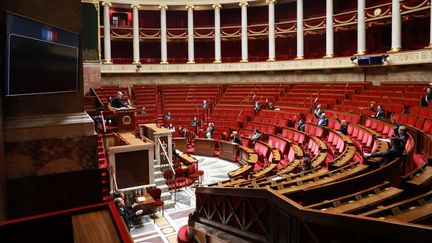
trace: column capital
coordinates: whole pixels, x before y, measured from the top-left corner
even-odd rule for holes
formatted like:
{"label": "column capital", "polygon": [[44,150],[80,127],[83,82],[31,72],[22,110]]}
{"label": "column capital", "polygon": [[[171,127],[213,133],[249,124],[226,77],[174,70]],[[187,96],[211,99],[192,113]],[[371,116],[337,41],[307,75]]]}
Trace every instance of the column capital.
{"label": "column capital", "polygon": [[268,4],[273,3],[274,4],[278,1],[276,0],[266,0],[267,5]]}
{"label": "column capital", "polygon": [[133,9],[134,8],[140,9],[140,5],[138,4],[131,4],[131,8]]}
{"label": "column capital", "polygon": [[166,5],[159,5],[159,9],[163,9],[167,10],[168,8],[168,6]]}
{"label": "column capital", "polygon": [[239,1],[239,6],[243,7],[243,6],[247,7],[248,6],[248,2],[246,1],[241,1],[240,3]]}
{"label": "column capital", "polygon": [[102,2],[102,6],[108,5],[110,8],[112,6],[111,2],[108,0],[106,1],[104,1]]}
{"label": "column capital", "polygon": [[213,3],[212,8],[222,8],[221,4],[214,4]]}
{"label": "column capital", "polygon": [[187,10],[192,9],[193,10],[194,9],[194,5],[186,5],[185,7]]}

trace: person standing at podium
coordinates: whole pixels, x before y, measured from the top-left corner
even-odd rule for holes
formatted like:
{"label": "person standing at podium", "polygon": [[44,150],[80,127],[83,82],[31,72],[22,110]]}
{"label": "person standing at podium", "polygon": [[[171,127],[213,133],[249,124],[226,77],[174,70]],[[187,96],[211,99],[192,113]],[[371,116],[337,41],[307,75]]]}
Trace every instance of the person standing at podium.
{"label": "person standing at podium", "polygon": [[118,109],[123,107],[127,107],[126,108],[130,105],[126,102],[122,102],[123,93],[120,91],[118,91],[117,94],[118,95],[111,100],[111,105],[113,108],[117,108]]}

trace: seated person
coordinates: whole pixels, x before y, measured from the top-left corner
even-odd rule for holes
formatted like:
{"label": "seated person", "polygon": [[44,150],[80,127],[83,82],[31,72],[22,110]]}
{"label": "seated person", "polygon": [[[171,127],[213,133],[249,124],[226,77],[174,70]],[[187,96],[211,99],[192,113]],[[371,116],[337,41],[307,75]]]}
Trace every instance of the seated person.
{"label": "seated person", "polygon": [[300,119],[300,120],[296,122],[297,126],[297,130],[304,132],[305,130],[305,125],[303,119]]}
{"label": "seated person", "polygon": [[117,94],[117,96],[112,99],[111,102],[111,107],[119,109],[120,108],[124,107],[128,107],[129,105],[126,101],[124,104],[121,100],[123,96],[123,93],[120,91],[118,91]]}
{"label": "seated person", "polygon": [[302,159],[302,162],[299,168],[299,171],[296,173],[300,173],[305,172],[311,169],[312,169],[312,163],[309,153],[306,152],[305,151]]}
{"label": "seated person", "polygon": [[267,99],[266,100],[266,105],[267,109],[272,110],[276,109],[275,108],[273,103]]}
{"label": "seated person", "polygon": [[317,122],[318,125],[326,127],[328,124],[328,120],[325,115],[325,113],[322,113]]}
{"label": "seated person", "polygon": [[195,116],[194,116],[191,122],[191,126],[195,127],[200,125],[200,120]]}
{"label": "seated person", "polygon": [[117,208],[125,223],[129,230],[131,229],[131,220],[135,219],[136,218],[143,213],[143,209],[142,211],[141,209],[136,211],[132,210],[134,207],[130,208],[126,207],[124,199],[122,197],[118,197],[114,199],[114,202]]}
{"label": "seated person", "polygon": [[405,143],[406,144],[409,137],[407,133],[407,128],[404,126],[394,125],[393,128],[395,137],[399,138],[403,143],[403,147],[405,147]]}
{"label": "seated person", "polygon": [[172,143],[172,156],[176,159],[180,159],[180,155],[177,151],[175,145],[175,143]]}
{"label": "seated person", "polygon": [[171,112],[167,112],[164,116],[164,121],[170,121],[172,118],[171,114],[169,113]]}
{"label": "seated person", "polygon": [[233,131],[230,136],[230,141],[231,139],[232,143],[241,144],[241,139],[237,132],[238,131]]}
{"label": "seated person", "polygon": [[388,150],[384,152],[371,154],[371,155],[366,157],[366,159],[379,157],[384,159],[381,165],[384,165],[398,157],[400,157],[403,155],[405,147],[403,142],[398,138],[394,136],[392,136],[390,140],[390,146]]}
{"label": "seated person", "polygon": [[314,114],[316,118],[319,118],[324,111],[323,110],[321,107],[321,105],[316,103],[318,100],[318,96],[316,99],[315,97],[314,104]]}
{"label": "seated person", "polygon": [[172,123],[170,123],[167,129],[172,132],[175,132],[175,128]]}
{"label": "seated person", "polygon": [[188,133],[189,133],[188,129],[186,128],[179,127],[179,133],[183,138],[187,138],[188,137]]}
{"label": "seated person", "polygon": [[209,107],[209,105],[206,100],[203,100],[202,107],[204,109],[208,109]]}
{"label": "seated person", "polygon": [[371,116],[377,118],[384,118],[384,111],[381,106],[378,106],[376,110],[373,106],[373,104],[371,104],[370,108],[374,113],[375,111],[375,115]]}
{"label": "seated person", "polygon": [[260,105],[259,101],[255,101],[254,104],[254,111],[257,112],[261,110],[261,103]]}
{"label": "seated person", "polygon": [[253,134],[251,138],[253,144],[255,144],[257,140],[259,140],[261,135],[258,129],[255,129]]}
{"label": "seated person", "polygon": [[141,110],[141,111],[140,115],[143,116],[144,116],[148,113],[146,113],[146,108],[143,106]]}
{"label": "seated person", "polygon": [[339,132],[345,135],[348,135],[348,122],[345,120],[340,120],[337,116],[336,119],[341,125],[340,130],[339,128]]}
{"label": "seated person", "polygon": [[422,102],[423,106],[427,106],[432,103],[432,88],[430,87],[428,87],[426,93],[425,98],[424,96],[424,101]]}

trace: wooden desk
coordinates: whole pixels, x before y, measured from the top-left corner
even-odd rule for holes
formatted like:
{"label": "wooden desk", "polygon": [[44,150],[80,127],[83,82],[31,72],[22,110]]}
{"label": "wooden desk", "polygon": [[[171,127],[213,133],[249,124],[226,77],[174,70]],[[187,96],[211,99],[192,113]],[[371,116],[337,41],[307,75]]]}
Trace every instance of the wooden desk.
{"label": "wooden desk", "polygon": [[226,160],[233,161],[233,162],[237,161],[238,150],[238,146],[240,145],[227,141],[220,140],[219,142],[220,148],[220,153],[219,157]]}
{"label": "wooden desk", "polygon": [[194,154],[197,155],[207,156],[212,157],[214,156],[215,140],[204,139],[200,138],[195,138],[194,141]]}
{"label": "wooden desk", "polygon": [[186,152],[187,148],[187,139],[185,138],[181,138],[182,137],[178,138],[173,138],[172,141],[175,145],[175,148],[180,151],[185,152]]}
{"label": "wooden desk", "polygon": [[139,205],[137,206],[144,211],[144,214],[154,214],[154,209],[155,201],[152,197],[147,191],[144,195],[135,196],[134,198],[135,202]]}
{"label": "wooden desk", "polygon": [[135,113],[136,109],[134,108],[126,108],[124,109],[115,109],[115,114],[117,122],[117,132],[126,131],[134,131],[135,127]]}
{"label": "wooden desk", "polygon": [[197,159],[194,158],[188,154],[184,153],[180,155],[180,157],[181,161],[187,165],[194,164],[192,163],[196,163],[198,162]]}
{"label": "wooden desk", "polygon": [[255,164],[258,160],[258,155],[251,149],[247,147],[242,146],[238,146],[240,153],[240,164]]}
{"label": "wooden desk", "polygon": [[228,173],[228,176],[231,178],[233,178],[247,175],[252,169],[253,167],[250,165],[243,165],[243,166],[235,170]]}

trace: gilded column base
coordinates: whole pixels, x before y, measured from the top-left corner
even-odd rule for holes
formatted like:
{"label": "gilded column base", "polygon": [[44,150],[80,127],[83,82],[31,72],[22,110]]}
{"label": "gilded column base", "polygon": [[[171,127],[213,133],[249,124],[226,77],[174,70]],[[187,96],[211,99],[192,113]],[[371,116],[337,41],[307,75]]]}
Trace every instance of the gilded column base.
{"label": "gilded column base", "polygon": [[326,54],[326,55],[322,57],[324,58],[333,58],[334,56],[334,54]]}
{"label": "gilded column base", "polygon": [[223,62],[220,60],[214,60],[213,63],[218,64]]}
{"label": "gilded column base", "polygon": [[304,56],[298,56],[293,60],[303,60],[304,58]]}
{"label": "gilded column base", "polygon": [[194,64],[196,62],[194,60],[190,60],[186,63],[189,64]]}
{"label": "gilded column base", "polygon": [[132,64],[138,65],[142,63],[139,61],[134,61],[133,60]]}
{"label": "gilded column base", "polygon": [[359,51],[355,54],[353,55],[356,56],[362,56],[366,54],[366,53],[365,49],[364,51]]}
{"label": "gilded column base", "polygon": [[269,62],[273,62],[276,61],[275,57],[270,57],[265,61]]}
{"label": "gilded column base", "polygon": [[428,49],[432,49],[432,43],[429,44],[429,45],[424,48]]}
{"label": "gilded column base", "polygon": [[160,64],[169,64],[169,62],[167,61],[161,61]]}
{"label": "gilded column base", "polygon": [[103,64],[113,64],[112,60],[104,60]]}
{"label": "gilded column base", "polygon": [[248,59],[244,59],[240,60],[241,63],[245,63],[248,62]]}
{"label": "gilded column base", "polygon": [[398,48],[390,48],[392,49],[386,52],[388,53],[395,53],[401,51],[401,48],[397,47]]}

